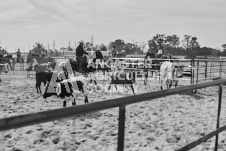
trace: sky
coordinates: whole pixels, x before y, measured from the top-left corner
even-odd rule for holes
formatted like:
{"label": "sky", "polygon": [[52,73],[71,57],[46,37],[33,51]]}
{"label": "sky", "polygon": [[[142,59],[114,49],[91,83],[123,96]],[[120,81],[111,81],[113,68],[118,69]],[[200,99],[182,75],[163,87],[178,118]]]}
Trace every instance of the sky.
{"label": "sky", "polygon": [[117,39],[121,39],[128,43],[138,42],[139,43],[146,43],[157,34],[171,35],[176,34],[182,40],[184,35],[196,36],[201,47],[222,48],[221,45],[226,43],[226,34],[225,30],[226,24],[226,0],[6,0],[0,0],[0,46],[8,49],[8,51],[13,52],[18,49],[22,51],[27,51],[32,48],[35,43],[40,42],[46,47],[53,48],[53,40],[57,49],[69,46],[69,40],[73,48],[81,39],[85,42],[90,42],[93,35],[95,44],[108,44]]}

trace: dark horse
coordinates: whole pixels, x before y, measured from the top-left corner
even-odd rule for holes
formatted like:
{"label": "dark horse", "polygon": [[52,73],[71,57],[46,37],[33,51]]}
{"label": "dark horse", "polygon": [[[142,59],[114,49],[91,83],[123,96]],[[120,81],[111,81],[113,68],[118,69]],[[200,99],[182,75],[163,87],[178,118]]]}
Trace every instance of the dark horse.
{"label": "dark horse", "polygon": [[11,59],[13,62],[13,58],[11,54],[9,54],[6,56],[0,55],[0,64],[3,64],[8,63],[10,67],[11,71],[12,69]]}
{"label": "dark horse", "polygon": [[[96,71],[96,68],[91,65],[89,67],[88,61],[86,60],[88,60],[86,56],[84,56],[83,59],[84,59],[84,63],[82,67],[82,71],[83,70],[82,74],[86,74],[93,73]],[[79,72],[79,67],[78,61],[77,60],[69,59],[69,62],[66,62],[66,69],[67,67],[67,63],[70,63],[72,70],[74,73],[75,75],[75,72],[78,72],[81,73],[81,72]]]}
{"label": "dark horse", "polygon": [[[92,61],[89,63],[88,64],[88,59],[85,55],[83,58],[84,59],[84,63],[82,67],[82,70],[85,72],[83,72],[84,74],[95,73],[97,71],[103,71],[104,76],[106,71],[108,72],[111,69],[108,66],[108,65],[110,61],[107,59],[100,60],[101,62],[104,61],[102,62],[106,61],[107,64],[105,64],[102,66],[99,64],[96,65],[96,63],[95,65],[96,61]],[[69,62],[71,66],[74,73],[75,75],[75,72],[79,72],[78,62],[74,60],[70,59],[69,58]]]}

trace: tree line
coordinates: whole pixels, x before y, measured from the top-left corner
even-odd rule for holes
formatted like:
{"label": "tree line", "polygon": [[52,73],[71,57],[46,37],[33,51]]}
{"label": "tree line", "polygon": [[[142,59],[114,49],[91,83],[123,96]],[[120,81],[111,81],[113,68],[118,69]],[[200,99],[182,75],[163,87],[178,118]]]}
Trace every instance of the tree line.
{"label": "tree line", "polygon": [[[163,54],[168,55],[168,54],[175,55],[182,55],[187,57],[185,58],[194,58],[197,56],[226,56],[226,43],[221,46],[225,49],[221,52],[220,50],[214,48],[206,47],[200,47],[200,45],[197,39],[199,39],[197,37],[189,35],[183,35],[185,36],[181,39],[176,35],[168,35],[168,36],[164,34],[157,34],[150,40],[148,40],[148,50],[152,50],[151,51],[156,54],[160,48],[161,49],[163,50]],[[112,51],[113,50],[118,52],[119,53],[123,50],[125,50],[126,54],[142,54],[144,53],[144,49],[147,45],[143,42],[142,44],[134,43],[125,43],[122,39],[118,39],[113,42],[110,42],[108,49]]]}
{"label": "tree line", "polygon": [[[152,37],[152,39],[147,42],[139,43],[135,42],[131,43],[125,43],[125,41],[121,39],[117,39],[114,41],[109,43],[108,46],[104,45],[105,44],[94,45],[90,42],[86,42],[84,46],[87,51],[95,50],[100,49],[101,51],[105,51],[109,50],[110,52],[114,51],[118,53],[122,53],[124,49],[125,54],[129,55],[136,54],[144,54],[144,50],[147,44],[149,50],[156,54],[160,48],[161,50],[162,48],[164,56],[169,54],[174,55],[182,55],[187,57],[185,58],[194,58],[197,56],[226,56],[226,44],[222,44],[223,50],[223,51],[208,47],[200,47],[200,45],[197,39],[199,39],[197,37],[189,35],[185,35],[181,40],[178,35],[174,35],[156,34],[156,35]],[[50,49],[47,50],[41,43],[35,43],[32,50],[31,50],[33,54],[38,53],[36,54],[44,53],[45,55],[52,56],[62,56],[64,55],[63,51],[75,51],[75,48],[68,47],[64,48],[63,46],[60,50],[55,49],[55,51],[54,51]]]}

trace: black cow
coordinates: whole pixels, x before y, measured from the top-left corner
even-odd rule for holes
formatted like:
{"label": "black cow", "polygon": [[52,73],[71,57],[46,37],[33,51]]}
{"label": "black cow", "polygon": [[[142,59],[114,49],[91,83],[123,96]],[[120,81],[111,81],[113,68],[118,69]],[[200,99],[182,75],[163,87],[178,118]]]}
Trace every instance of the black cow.
{"label": "black cow", "polygon": [[40,89],[41,83],[45,83],[43,84],[46,85],[46,83],[50,83],[50,82],[52,78],[53,82],[59,82],[65,79],[68,79],[69,77],[67,73],[68,72],[63,71],[65,72],[59,72],[59,73],[54,71],[52,72],[45,72],[41,71],[43,72],[36,72],[36,89],[38,94],[40,92],[41,94],[41,87]]}

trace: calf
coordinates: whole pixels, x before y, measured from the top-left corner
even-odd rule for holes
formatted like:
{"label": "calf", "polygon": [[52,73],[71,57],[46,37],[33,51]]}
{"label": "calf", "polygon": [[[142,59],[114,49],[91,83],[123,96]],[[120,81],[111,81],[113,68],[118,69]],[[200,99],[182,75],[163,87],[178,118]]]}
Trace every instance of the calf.
{"label": "calf", "polygon": [[182,78],[183,76],[183,68],[185,67],[181,66],[174,66],[172,62],[170,62],[166,61],[162,63],[160,67],[160,75],[161,89],[163,89],[162,84],[164,79],[166,82],[167,88],[172,88],[170,87],[174,84],[176,88],[178,83],[178,78]]}
{"label": "calf", "polygon": [[112,76],[111,75],[111,80],[110,84],[108,88],[109,91],[110,89],[112,84],[114,84],[115,87],[118,92],[117,86],[116,85],[118,84],[122,84],[125,88],[125,86],[130,85],[130,86],[132,90],[134,95],[135,95],[134,89],[133,85],[135,81],[135,76],[132,75],[132,73],[118,72],[114,72]]}
{"label": "calf", "polygon": [[87,83],[88,79],[82,75],[77,77],[72,77],[69,79],[64,80],[59,83],[55,84],[57,85],[51,85],[53,86],[48,85],[45,90],[45,92],[43,96],[43,98],[46,98],[55,95],[61,98],[62,99],[64,99],[63,103],[63,107],[66,107],[67,100],[66,100],[67,98],[72,99],[72,105],[76,105],[76,93],[80,93],[80,92],[84,94],[85,99],[85,103],[89,103],[88,98],[87,87]]}

